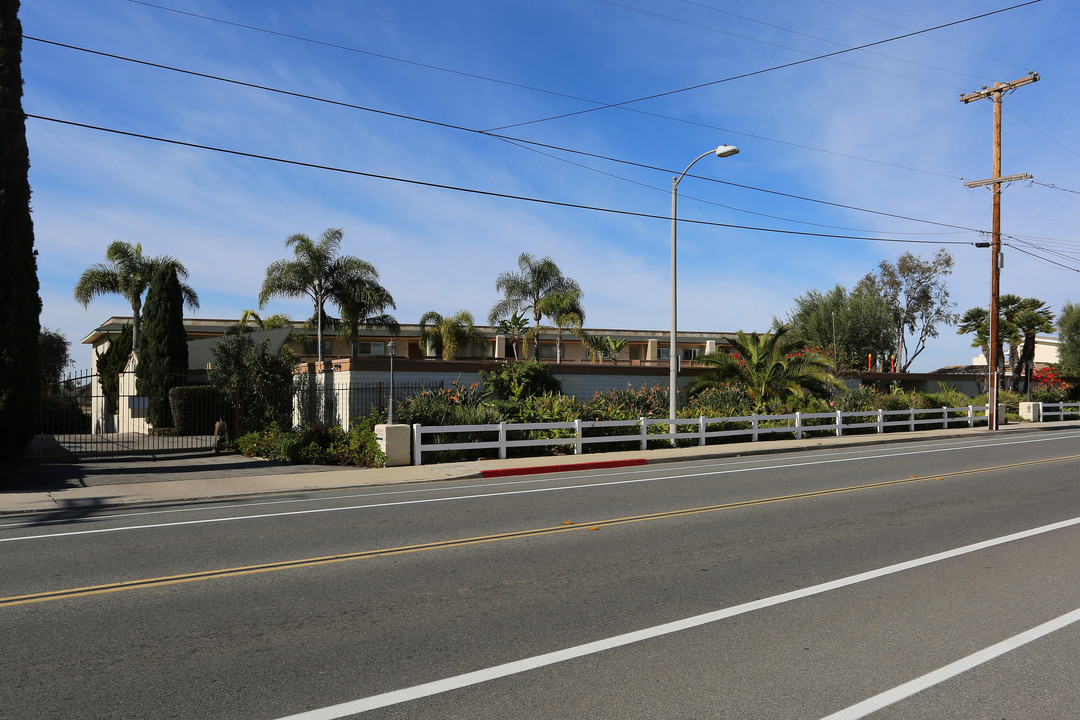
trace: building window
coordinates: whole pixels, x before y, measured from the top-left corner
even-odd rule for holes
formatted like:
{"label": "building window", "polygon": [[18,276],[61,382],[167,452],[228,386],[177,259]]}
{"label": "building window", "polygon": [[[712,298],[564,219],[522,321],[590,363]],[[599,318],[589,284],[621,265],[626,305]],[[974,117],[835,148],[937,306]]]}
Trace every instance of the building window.
{"label": "building window", "polygon": [[667,346],[658,348],[658,359],[662,360],[666,360],[670,358],[670,348]]}
{"label": "building window", "polygon": [[549,344],[541,343],[537,351],[537,357],[544,359],[556,359],[556,348],[554,344]]}
{"label": "building window", "polygon": [[700,352],[700,348],[693,347],[691,348],[682,348],[681,353],[682,359],[686,361],[691,361],[695,359],[699,356]]}
{"label": "building window", "polygon": [[[302,351],[304,355],[317,356],[317,342],[315,338],[311,337],[306,337],[302,343]],[[332,353],[332,340],[324,339],[322,344],[323,346],[323,357],[329,357]]]}
{"label": "building window", "polygon": [[380,356],[385,354],[385,344],[382,342],[356,342],[357,355],[369,355]]}

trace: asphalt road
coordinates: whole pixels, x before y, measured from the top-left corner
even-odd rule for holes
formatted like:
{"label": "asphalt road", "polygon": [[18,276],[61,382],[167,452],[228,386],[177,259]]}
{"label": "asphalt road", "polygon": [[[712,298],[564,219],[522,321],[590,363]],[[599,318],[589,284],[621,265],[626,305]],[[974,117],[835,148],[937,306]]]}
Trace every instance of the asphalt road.
{"label": "asphalt road", "polygon": [[1080,432],[1059,431],[541,476],[390,487],[188,506],[119,509],[80,517],[0,516],[0,637],[4,638],[0,718],[471,718],[1056,718],[1080,718],[1080,455]]}

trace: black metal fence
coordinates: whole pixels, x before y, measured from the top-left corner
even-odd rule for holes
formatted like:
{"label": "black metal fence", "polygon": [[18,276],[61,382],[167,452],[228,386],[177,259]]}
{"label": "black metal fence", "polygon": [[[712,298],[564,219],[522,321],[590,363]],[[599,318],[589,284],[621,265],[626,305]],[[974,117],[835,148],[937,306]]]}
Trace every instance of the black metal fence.
{"label": "black metal fence", "polygon": [[[293,384],[267,392],[238,391],[223,393],[207,382],[204,372],[194,371],[186,375],[167,375],[167,399],[154,400],[137,394],[133,373],[109,378],[86,372],[72,375],[62,381],[43,387],[38,417],[27,420],[36,423],[36,434],[23,455],[29,461],[75,461],[182,452],[214,452],[225,439],[277,422],[284,426],[313,423],[347,427],[356,418],[385,412],[390,395],[389,383],[377,382],[323,385],[316,376],[296,375]],[[442,389],[443,382],[433,383],[395,383],[394,394],[396,403],[425,390]],[[154,427],[151,418],[164,427]],[[151,410],[151,402],[161,403]]]}
{"label": "black metal fence", "polygon": [[32,461],[67,461],[172,452],[211,451],[216,448],[215,427],[218,420],[223,418],[226,408],[220,397],[201,374],[169,376],[162,404],[166,427],[154,428],[148,422],[151,399],[135,395],[134,378],[101,378],[95,374],[87,372],[72,375],[62,381],[43,386],[38,417],[28,420],[36,423],[35,435],[24,453],[25,458]]}
{"label": "black metal fence", "polygon": [[[321,384],[319,375],[298,375],[296,386],[296,411],[295,423],[335,425],[348,429],[353,419],[386,412],[390,395],[389,383],[381,381]],[[444,383],[439,381],[434,383],[395,383],[393,390],[395,404],[409,397],[428,391],[443,389]]]}

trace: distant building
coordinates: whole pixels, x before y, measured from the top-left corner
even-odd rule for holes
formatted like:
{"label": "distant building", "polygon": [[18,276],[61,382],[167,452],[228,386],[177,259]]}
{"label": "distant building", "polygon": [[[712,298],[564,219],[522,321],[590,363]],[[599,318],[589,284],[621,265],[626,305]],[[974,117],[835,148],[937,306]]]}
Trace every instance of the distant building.
{"label": "distant building", "polygon": [[[1036,335],[1036,341],[1034,359],[1034,364],[1036,368],[1054,364],[1059,362],[1058,350],[1060,345],[1060,339],[1054,336]],[[972,358],[972,364],[980,366],[988,366],[988,361],[985,354],[982,353]]]}
{"label": "distant building", "polygon": [[[626,344],[615,359],[605,359],[618,365],[668,367],[669,343],[667,331],[586,328],[587,335],[626,339]],[[382,330],[361,329],[356,350],[357,358],[386,356],[387,341],[394,339],[396,358],[440,361],[429,348],[421,348],[419,324],[404,324],[397,336]],[[185,319],[189,342],[189,354],[192,368],[204,368],[213,343],[198,342],[225,335],[236,328],[236,320]],[[514,357],[511,341],[491,326],[476,326],[485,339],[460,348],[456,361],[503,361]],[[734,333],[679,331],[677,346],[683,366],[691,367],[700,355],[729,348],[728,340]],[[96,371],[97,357],[130,321],[131,317],[112,317],[82,339],[82,343],[91,346],[92,368]],[[303,322],[295,322],[283,334],[292,332],[301,339],[291,339],[288,344],[304,363],[315,361],[318,355],[315,330],[306,328]],[[562,362],[570,366],[593,363],[582,341],[571,332],[563,330],[561,343]],[[345,339],[323,333],[323,358],[328,361],[338,361],[352,357],[352,348]],[[556,358],[556,335],[554,331],[544,331],[539,334],[539,360],[553,363]],[[538,353],[530,340],[527,355],[531,358]],[[518,340],[518,353],[524,353],[524,341]]]}

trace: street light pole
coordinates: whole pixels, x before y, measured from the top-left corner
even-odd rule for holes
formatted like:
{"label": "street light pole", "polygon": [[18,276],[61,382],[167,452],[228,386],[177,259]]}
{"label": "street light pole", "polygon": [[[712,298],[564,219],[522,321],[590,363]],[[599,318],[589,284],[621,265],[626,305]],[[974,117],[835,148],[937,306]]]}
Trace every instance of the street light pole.
{"label": "street light pole", "polygon": [[389,378],[389,390],[388,411],[387,424],[391,425],[394,424],[394,359],[396,347],[394,341],[390,340],[387,344],[386,348],[390,363]]}
{"label": "street light pole", "polygon": [[669,416],[672,421],[676,420],[678,405],[678,390],[677,383],[678,367],[677,344],[677,188],[682,179],[696,162],[711,154],[717,157],[729,157],[739,152],[737,147],[729,145],[721,145],[700,155],[692,161],[680,175],[673,177],[671,200],[671,295],[670,302],[671,308],[669,348]]}

